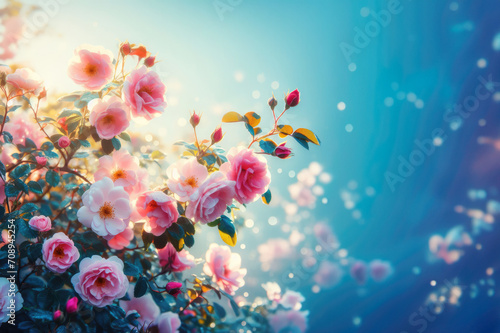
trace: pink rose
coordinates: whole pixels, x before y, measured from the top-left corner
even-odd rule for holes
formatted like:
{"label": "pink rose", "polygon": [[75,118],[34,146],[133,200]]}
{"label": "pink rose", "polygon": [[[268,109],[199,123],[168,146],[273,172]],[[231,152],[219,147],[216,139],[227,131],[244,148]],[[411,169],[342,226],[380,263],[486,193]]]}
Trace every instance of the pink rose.
{"label": "pink rose", "polygon": [[171,243],[167,243],[167,245],[162,249],[157,250],[160,264],[162,267],[170,272],[181,272],[185,270],[193,268],[196,265],[194,256],[192,256],[189,252],[184,249],[178,252],[176,250]]}
{"label": "pink rose", "polygon": [[132,229],[128,228],[127,227],[124,231],[116,235],[107,241],[110,248],[117,250],[121,250],[128,246],[133,238],[134,238],[134,233]]}
{"label": "pink rose", "polygon": [[180,327],[181,326],[181,322],[179,317],[178,314],[171,312],[165,312],[167,313],[162,313],[156,320],[153,324],[153,326],[157,327],[157,332],[166,333],[176,333]]}
{"label": "pink rose", "polygon": [[18,292],[17,284],[14,284],[14,292],[11,291],[11,283],[4,277],[0,277],[0,324],[6,322],[10,319],[10,312],[12,308],[16,311],[22,310],[23,304],[23,298],[20,292]]}
{"label": "pink rose", "polygon": [[284,332],[296,332],[298,328],[299,331],[303,333],[307,330],[307,317],[309,313],[308,311],[301,311],[291,310],[287,311],[279,310],[274,314],[269,315],[269,322],[271,326],[275,333]]}
{"label": "pink rose", "polygon": [[136,286],[131,284],[128,289],[129,301],[120,300],[119,305],[125,312],[127,316],[136,311],[140,316],[137,320],[142,326],[147,327],[161,314],[160,309],[152,297],[149,293],[137,298],[134,297],[134,287]]}
{"label": "pink rose", "polygon": [[43,82],[39,75],[34,72],[28,68],[18,68],[14,73],[8,74],[6,79],[8,84],[10,84],[19,95],[30,92],[31,93],[38,94],[39,91]]}
{"label": "pink rose", "polygon": [[327,261],[322,261],[317,272],[313,277],[313,279],[319,286],[327,288],[333,287],[341,281],[343,274],[342,268],[336,263],[331,262]]}
{"label": "pink rose", "polygon": [[115,96],[111,96],[107,95],[102,99],[96,99],[92,101],[89,106],[91,109],[91,113],[89,118],[91,125],[95,126],[98,134],[101,139],[111,139],[120,134],[127,129],[129,125],[128,112],[127,107],[119,97]]}
{"label": "pink rose", "polygon": [[195,157],[187,159],[181,159],[167,168],[167,177],[168,175],[167,185],[171,191],[179,196],[179,200],[183,202],[188,201],[190,197],[205,180],[208,176],[208,172],[205,166],[200,164]]}
{"label": "pink rose", "polygon": [[220,171],[225,174],[228,179],[236,182],[235,188],[236,194],[236,200],[243,204],[247,204],[256,200],[267,191],[271,178],[266,159],[254,153],[252,150],[241,147],[239,148],[233,148],[227,153],[228,162],[224,163],[220,168]]}
{"label": "pink rose", "polygon": [[109,51],[101,47],[86,45],[82,45],[74,51],[74,55],[69,64],[68,71],[68,75],[75,83],[80,85],[89,90],[100,90],[101,88],[112,80],[113,72],[114,70],[112,62],[113,58],[113,54]]}
{"label": "pink rose", "polygon": [[78,307],[78,299],[77,297],[73,297],[67,301],[66,306],[66,312],[69,313],[74,313],[77,311]]}
{"label": "pink rose", "polygon": [[123,99],[130,108],[133,116],[136,117],[142,117],[148,120],[152,119],[154,116],[163,112],[167,105],[164,96],[166,89],[165,85],[161,81],[157,73],[150,71],[144,66],[131,72],[129,76],[127,77],[123,86]]}
{"label": "pink rose", "polygon": [[284,142],[276,147],[273,153],[276,156],[281,159],[286,159],[290,157],[292,152],[291,149],[285,146],[286,142]]}
{"label": "pink rose", "polygon": [[41,166],[45,166],[47,162],[47,158],[43,156],[36,156],[35,158],[37,163]]}
{"label": "pink rose", "polygon": [[70,146],[71,142],[71,140],[66,136],[62,136],[58,141],[58,145],[62,148],[66,148],[66,147]]}
{"label": "pink rose", "polygon": [[99,256],[95,255],[90,258],[84,258],[80,263],[79,272],[72,277],[71,281],[76,291],[83,300],[96,307],[104,307],[113,303],[114,300],[121,298],[125,295],[129,287],[129,282],[123,271],[124,266],[122,260],[115,256],[105,259]]}
{"label": "pink rose", "polygon": [[245,284],[244,279],[243,279],[247,272],[245,268],[240,268],[241,264],[241,258],[239,254],[231,253],[229,246],[220,246],[216,244],[211,244],[209,249],[206,254],[206,261],[203,268],[203,272],[207,275],[212,277],[215,282],[229,294],[233,295],[237,289]]}
{"label": "pink rose", "polygon": [[170,227],[174,223],[176,223],[179,216],[176,200],[160,191],[149,191],[151,192],[146,192],[139,196],[137,200],[137,210],[141,217],[146,218],[147,224],[151,229],[151,233],[156,236],[159,236],[164,233],[166,229]]}
{"label": "pink rose", "polygon": [[129,201],[129,194],[120,186],[115,186],[113,182],[110,178],[106,177],[91,185],[91,187],[82,195],[83,206],[78,210],[77,215],[79,221],[87,227],[92,229],[96,234],[103,237],[114,236],[124,231],[128,224],[131,213],[131,209]]}
{"label": "pink rose", "polygon": [[78,249],[74,246],[74,242],[65,235],[62,231],[54,234],[51,238],[45,240],[42,249],[43,258],[48,269],[57,273],[63,273],[75,262],[79,259],[80,255]]}
{"label": "pink rose", "polygon": [[191,218],[198,222],[205,224],[213,221],[220,217],[224,212],[227,206],[231,204],[235,194],[235,182],[227,180],[221,172],[215,172],[205,181],[191,197],[186,212],[186,217]]}
{"label": "pink rose", "polygon": [[13,115],[9,112],[9,120],[4,127],[4,131],[10,133],[13,138],[13,143],[17,145],[20,144],[25,145],[27,138],[31,139],[38,147],[40,147],[45,138],[45,134],[41,131],[39,127],[34,121],[33,117],[27,113],[17,110]]}
{"label": "pink rose", "polygon": [[31,218],[29,222],[29,226],[34,230],[42,232],[49,231],[52,227],[51,223],[51,219],[45,216],[41,215],[39,216],[35,216]]}
{"label": "pink rose", "polygon": [[298,105],[300,101],[300,94],[298,90],[297,89],[287,94],[285,98],[285,101],[287,105],[287,107],[294,107]]}
{"label": "pink rose", "polygon": [[62,314],[61,310],[56,310],[53,314],[53,320],[55,321],[59,319],[62,315]]}

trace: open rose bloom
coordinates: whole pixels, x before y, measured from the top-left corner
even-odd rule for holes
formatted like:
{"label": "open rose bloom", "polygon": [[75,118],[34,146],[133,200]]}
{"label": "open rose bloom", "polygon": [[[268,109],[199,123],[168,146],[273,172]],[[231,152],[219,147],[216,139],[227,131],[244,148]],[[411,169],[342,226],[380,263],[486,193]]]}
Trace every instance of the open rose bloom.
{"label": "open rose bloom", "polygon": [[68,76],[76,83],[89,90],[98,90],[111,81],[113,74],[113,54],[109,51],[101,47],[88,45],[83,45],[75,50],[73,59],[70,62],[68,69]]}
{"label": "open rose bloom", "polygon": [[150,192],[146,192],[139,196],[137,203],[137,210],[140,215],[145,218],[152,234],[156,236],[160,236],[168,228],[174,223],[176,223],[179,216],[176,201],[162,192],[156,191],[152,191]]}
{"label": "open rose bloom", "polygon": [[212,244],[206,254],[206,262],[203,269],[204,273],[209,276],[212,276],[215,282],[229,294],[233,295],[237,289],[241,287],[245,284],[244,277],[247,273],[247,269],[241,268],[241,259],[240,254],[232,253],[228,246],[219,246],[215,244]]}
{"label": "open rose bloom", "polygon": [[111,139],[116,136],[117,136],[127,129],[129,125],[129,113],[128,108],[120,98],[116,96],[107,96],[102,99],[92,100],[90,119],[89,117],[91,125],[95,126],[98,134],[101,139]]}
{"label": "open rose bloom", "polygon": [[184,249],[178,252],[171,243],[167,243],[167,245],[162,249],[158,250],[159,263],[163,268],[170,272],[181,272],[194,267],[196,265],[194,256]]}
{"label": "open rose bloom", "polygon": [[128,315],[134,312],[138,313],[140,316],[138,319],[139,323],[142,325],[148,326],[157,319],[157,317],[161,315],[160,309],[154,300],[151,294],[147,294],[138,298],[134,297],[134,289],[135,285],[130,284],[128,290],[129,301],[121,300],[119,303],[120,307],[125,311],[126,315]]}
{"label": "open rose bloom", "polygon": [[179,200],[183,202],[188,201],[190,197],[200,186],[208,176],[208,172],[205,166],[201,165],[196,158],[192,157],[188,159],[182,159],[168,167],[167,172],[168,179],[167,184],[170,190],[179,196]]}
{"label": "open rose bloom", "polygon": [[43,258],[48,269],[54,272],[63,273],[75,262],[79,259],[80,255],[78,249],[74,246],[74,242],[70,239],[63,232],[59,232],[44,241],[42,250]]}

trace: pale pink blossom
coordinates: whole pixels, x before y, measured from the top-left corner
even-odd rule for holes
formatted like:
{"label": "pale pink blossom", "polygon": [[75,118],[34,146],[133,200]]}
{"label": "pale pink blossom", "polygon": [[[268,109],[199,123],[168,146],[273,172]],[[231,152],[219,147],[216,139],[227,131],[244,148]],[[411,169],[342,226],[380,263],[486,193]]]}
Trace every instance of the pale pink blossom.
{"label": "pale pink blossom", "polygon": [[235,181],[235,186],[236,200],[243,204],[247,204],[256,200],[267,191],[271,180],[271,176],[268,168],[266,159],[258,155],[252,150],[241,147],[234,147],[229,150],[227,156],[228,162],[221,165],[220,170],[230,180]]}
{"label": "pale pink blossom", "polygon": [[268,282],[265,284],[260,285],[266,290],[266,292],[267,296],[270,301],[279,301],[281,298],[281,289],[279,285],[275,282]]}
{"label": "pale pink blossom", "polygon": [[127,227],[124,231],[107,240],[108,244],[109,247],[116,250],[121,250],[128,246],[133,238],[134,238],[134,234],[133,230]]}
{"label": "pale pink blossom", "polygon": [[59,273],[63,273],[75,262],[79,259],[80,255],[78,249],[74,246],[74,242],[65,235],[62,231],[54,234],[51,238],[45,240],[42,249],[43,259],[47,268],[53,272]]}
{"label": "pale pink blossom", "polygon": [[151,230],[151,233],[156,236],[162,235],[172,224],[177,222],[179,215],[177,208],[177,204],[176,200],[160,191],[150,191],[142,194],[138,197],[136,205],[138,213],[142,217],[146,219],[147,225]]}
{"label": "pale pink blossom", "polygon": [[0,277],[0,324],[6,322],[10,319],[10,311],[13,306],[14,311],[18,311],[22,309],[23,305],[23,298],[21,294],[18,290],[16,282],[13,285],[14,289],[11,291],[11,283],[8,279],[4,277]]}
{"label": "pale pink blossom", "polygon": [[82,45],[74,51],[74,56],[70,61],[68,69],[68,75],[75,83],[80,85],[89,90],[98,90],[108,83],[112,80],[114,68],[112,63],[113,59],[113,55],[110,51],[98,46]]}
{"label": "pale pink blossom", "polygon": [[150,71],[144,66],[132,71],[125,81],[123,86],[122,97],[126,103],[130,108],[133,117],[137,118],[140,117],[150,120],[163,112],[167,105],[165,101],[165,96],[166,87],[161,81],[157,73]]}
{"label": "pale pink blossom", "polygon": [[121,150],[115,151],[110,155],[106,155],[99,158],[99,164],[94,176],[94,180],[100,180],[106,177],[111,178],[116,186],[121,186],[130,194],[134,192],[134,189],[140,180],[137,174],[138,170],[140,169],[138,159],[130,154],[129,152],[122,148]]}
{"label": "pale pink blossom", "polygon": [[289,241],[285,239],[273,238],[274,239],[269,239],[266,243],[260,244],[257,249],[259,254],[259,259],[262,265],[262,269],[266,271],[271,270],[275,271],[280,269],[283,265],[283,259],[291,259],[295,254],[294,250]]}
{"label": "pale pink blossom", "polygon": [[13,138],[13,143],[17,145],[25,145],[27,138],[31,139],[39,148],[46,137],[39,127],[34,121],[33,117],[24,112],[20,112],[18,110],[12,114],[9,114],[9,121],[5,124],[4,128],[4,132],[7,132],[11,134]]}
{"label": "pale pink blossom", "polygon": [[340,282],[343,276],[343,271],[339,264],[327,261],[323,261],[320,265],[318,270],[314,276],[313,275],[313,280],[320,286],[325,288],[329,288],[334,286]]}
{"label": "pale pink blossom", "polygon": [[0,50],[0,59],[5,60],[13,58],[15,55],[14,51],[17,49],[17,45],[19,41],[22,36],[23,29],[24,27],[24,23],[20,15],[14,16],[9,15],[3,19],[2,23],[4,30],[2,33],[2,39],[0,43],[0,47],[3,51],[2,53]]}
{"label": "pale pink blossom", "polygon": [[6,79],[8,84],[10,84],[18,95],[22,95],[24,93],[32,93],[37,94],[41,89],[43,81],[39,75],[28,68],[18,68],[14,73],[8,74]]}
{"label": "pale pink blossom", "polygon": [[340,245],[337,239],[330,226],[323,222],[319,222],[314,225],[313,231],[316,238],[318,242],[322,249],[327,252],[331,252],[337,249]]}
{"label": "pale pink blossom", "polygon": [[120,307],[124,310],[127,316],[135,312],[136,312],[141,316],[137,319],[141,326],[148,327],[161,314],[160,309],[154,300],[151,294],[149,293],[137,298],[134,297],[134,289],[135,285],[130,284],[128,291],[129,301],[120,300],[119,303]]}
{"label": "pale pink blossom", "polygon": [[19,152],[16,146],[12,144],[10,144],[4,143],[1,147],[2,150],[0,156],[0,161],[6,166],[14,162],[15,160],[12,155],[12,154],[17,153]]}
{"label": "pale pink blossom", "polygon": [[39,216],[35,216],[31,218],[29,222],[29,226],[34,230],[42,232],[49,231],[52,227],[51,219],[48,217],[41,215]]}
{"label": "pale pink blossom", "polygon": [[166,333],[174,333],[179,332],[178,328],[179,329],[181,325],[181,321],[178,314],[176,313],[170,312],[166,312],[158,316],[153,324],[157,329],[157,332]]}
{"label": "pale pink blossom", "polygon": [[273,314],[269,315],[269,323],[271,327],[275,333],[286,332],[296,332],[298,328],[298,330],[303,333],[307,330],[307,318],[310,312],[306,311],[302,311],[292,310],[286,311],[280,310]]}
{"label": "pale pink blossom", "polygon": [[123,272],[124,265],[122,260],[115,256],[105,259],[99,256],[95,255],[90,258],[84,258],[80,263],[79,268],[79,272],[72,277],[71,281],[76,291],[85,302],[97,307],[104,307],[113,303],[114,300],[122,298],[126,293],[129,286],[129,282],[126,276]]}
{"label": "pale pink blossom", "polygon": [[288,186],[288,190],[292,199],[301,207],[308,207],[313,208],[316,201],[316,197],[313,193],[311,189],[302,183],[298,182]]}
{"label": "pale pink blossom", "polygon": [[227,206],[231,204],[235,194],[235,182],[227,180],[221,172],[215,172],[207,179],[205,181],[191,197],[186,212],[186,217],[193,219],[197,222],[205,224],[213,221],[220,217],[225,211]]}
{"label": "pale pink blossom", "polygon": [[385,280],[391,275],[393,271],[392,266],[389,261],[384,261],[377,259],[370,262],[369,267],[370,271],[370,275],[375,282],[381,282]]}
{"label": "pale pink blossom", "polygon": [[89,118],[91,125],[95,126],[98,136],[102,139],[111,139],[116,136],[117,136],[127,129],[130,123],[129,122],[128,108],[125,104],[119,97],[107,95],[102,99],[96,99],[91,101],[89,106],[91,110]]}
{"label": "pale pink blossom", "polygon": [[215,282],[229,294],[234,295],[235,291],[236,290],[245,284],[244,277],[247,273],[247,269],[241,268],[241,258],[239,254],[231,253],[229,246],[220,246],[216,244],[211,244],[206,254],[206,261],[203,268],[203,272],[207,275],[212,277],[214,282]]}
{"label": "pale pink blossom", "polygon": [[182,202],[188,201],[190,197],[205,180],[208,176],[208,172],[205,166],[200,164],[194,156],[188,159],[181,159],[167,168],[167,177],[168,175],[167,185],[171,191],[179,196],[179,200]]}
{"label": "pale pink blossom", "polygon": [[181,272],[185,270],[193,268],[196,265],[194,256],[184,249],[178,252],[171,243],[167,243],[167,245],[162,249],[157,250],[160,264],[164,269],[170,272]]}
{"label": "pale pink blossom", "polygon": [[92,228],[93,231],[100,236],[114,236],[124,231],[128,224],[131,213],[131,209],[129,201],[129,194],[120,186],[115,186],[110,178],[106,177],[93,184],[82,196],[83,206],[77,211],[78,220],[87,227]]}
{"label": "pale pink blossom", "polygon": [[282,296],[279,302],[279,304],[283,306],[284,308],[289,309],[300,310],[305,299],[301,293],[290,290],[287,290]]}

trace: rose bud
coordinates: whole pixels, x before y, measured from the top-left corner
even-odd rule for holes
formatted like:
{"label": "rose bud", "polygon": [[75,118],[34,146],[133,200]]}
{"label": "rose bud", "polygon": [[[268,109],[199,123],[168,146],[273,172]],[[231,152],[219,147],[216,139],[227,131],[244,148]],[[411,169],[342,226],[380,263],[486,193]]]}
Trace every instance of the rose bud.
{"label": "rose bud", "polygon": [[193,113],[190,118],[190,122],[194,129],[200,122],[200,120],[201,116],[197,114],[193,110]]}
{"label": "rose bud", "polygon": [[219,125],[211,135],[212,144],[220,142],[222,140],[223,136],[222,130],[220,126]]}
{"label": "rose bud", "polygon": [[58,143],[61,148],[65,148],[69,146],[71,143],[70,139],[66,136],[62,136],[58,141]]}
{"label": "rose bud", "polygon": [[291,149],[285,146],[286,142],[284,142],[275,148],[274,155],[281,159],[286,159],[290,157],[291,155]]}
{"label": "rose bud", "polygon": [[178,282],[168,282],[166,286],[166,290],[168,293],[176,298],[178,295],[182,293],[180,289],[182,287],[182,283]]}
{"label": "rose bud", "polygon": [[53,320],[55,321],[61,317],[62,316],[62,312],[60,310],[56,310],[53,314]]}
{"label": "rose bud", "polygon": [[129,43],[127,42],[125,42],[121,44],[120,48],[120,52],[125,56],[131,53],[131,47]]}
{"label": "rose bud", "polygon": [[294,107],[298,105],[300,101],[300,94],[298,90],[297,89],[287,94],[285,98],[285,103],[286,101],[287,108],[292,107]]}
{"label": "rose bud", "polygon": [[130,55],[135,55],[139,57],[141,59],[146,58],[150,56],[150,52],[148,52],[145,46],[141,45],[137,47],[134,47],[130,53]]}
{"label": "rose bud", "polygon": [[61,128],[67,131],[68,127],[66,123],[65,124],[67,117],[64,117],[57,120],[58,124],[62,127]]}
{"label": "rose bud", "polygon": [[275,107],[276,107],[278,103],[274,96],[274,95],[268,100],[268,104],[273,111]]}
{"label": "rose bud", "polygon": [[36,156],[35,158],[37,163],[42,166],[45,166],[47,162],[47,158],[43,156]]}
{"label": "rose bud", "polygon": [[39,94],[38,97],[39,101],[40,100],[46,97],[47,92],[45,86]]}
{"label": "rose bud", "polygon": [[72,297],[74,298],[69,299],[66,304],[66,312],[69,313],[74,313],[77,311],[78,307],[78,298],[76,297]]}
{"label": "rose bud", "polygon": [[153,67],[155,63],[155,58],[157,57],[153,56],[151,56],[147,57],[144,61],[144,65],[147,67]]}

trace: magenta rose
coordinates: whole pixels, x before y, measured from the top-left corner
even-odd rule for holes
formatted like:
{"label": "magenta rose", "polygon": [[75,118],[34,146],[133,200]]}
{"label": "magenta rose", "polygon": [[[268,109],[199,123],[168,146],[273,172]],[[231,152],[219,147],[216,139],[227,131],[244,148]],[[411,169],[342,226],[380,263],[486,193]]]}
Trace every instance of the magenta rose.
{"label": "magenta rose", "polygon": [[156,236],[159,236],[164,233],[166,229],[176,222],[179,216],[176,200],[160,191],[151,191],[141,194],[137,200],[136,206],[138,212],[141,217],[146,218],[148,225],[151,229],[151,233]]}
{"label": "magenta rose", "polygon": [[59,232],[44,241],[42,249],[43,259],[47,268],[52,271],[58,273],[63,273],[75,262],[79,259],[80,255],[78,249],[74,246],[74,242],[66,236],[63,232]]}
{"label": "magenta rose", "polygon": [[186,216],[195,220],[195,222],[200,222],[204,224],[214,221],[223,214],[227,206],[231,204],[235,194],[235,182],[226,179],[224,175],[220,172],[215,172],[201,185],[195,193],[191,195],[189,203],[186,212]]}
{"label": "magenta rose", "polygon": [[129,286],[129,282],[123,271],[124,265],[122,260],[115,256],[105,259],[99,256],[95,255],[90,258],[84,258],[80,263],[79,268],[80,272],[72,277],[71,281],[76,291],[83,300],[96,307],[104,307],[113,303],[114,300],[122,298],[126,293]]}
{"label": "magenta rose", "polygon": [[52,227],[51,223],[51,219],[45,216],[41,215],[39,216],[35,216],[31,218],[29,222],[29,226],[34,230],[42,232],[49,231]]}
{"label": "magenta rose", "polygon": [[184,249],[178,252],[171,243],[167,243],[167,245],[162,249],[157,250],[160,264],[164,269],[170,272],[181,272],[185,270],[193,268],[196,264],[194,256]]}
{"label": "magenta rose", "polygon": [[231,148],[227,155],[228,161],[220,167],[221,172],[230,180],[235,181],[236,200],[243,204],[247,204],[256,200],[267,191],[271,178],[266,159],[254,153],[252,150],[241,147],[237,148]]}
{"label": "magenta rose", "polygon": [[143,66],[131,72],[124,82],[122,96],[123,94],[123,99],[130,108],[131,112],[134,117],[142,117],[149,120],[162,113],[166,107],[165,96],[166,87],[161,81],[157,73],[150,71],[144,66]]}

